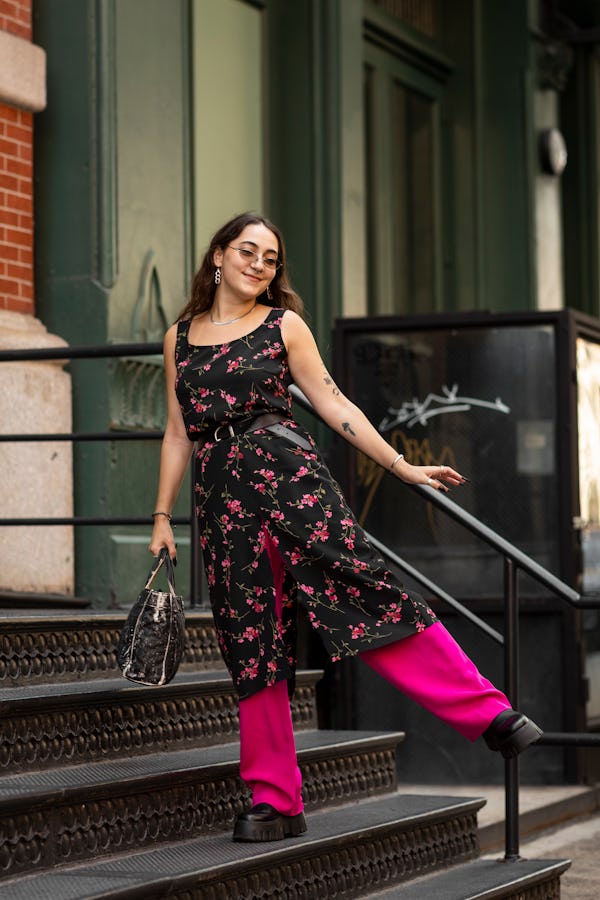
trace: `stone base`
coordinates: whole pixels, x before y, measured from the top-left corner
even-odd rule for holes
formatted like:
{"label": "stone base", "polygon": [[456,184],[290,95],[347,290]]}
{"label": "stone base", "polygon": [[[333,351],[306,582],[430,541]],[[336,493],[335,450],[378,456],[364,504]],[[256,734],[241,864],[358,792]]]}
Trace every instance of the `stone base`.
{"label": "stone base", "polygon": [[[72,445],[68,442],[0,442],[0,518],[69,517],[73,515],[72,465]],[[52,361],[0,363],[0,430],[1,434],[34,433],[65,433],[71,431],[71,378],[63,369],[64,361]],[[15,591],[72,594],[74,589],[74,551],[73,528],[69,526],[6,526],[0,528],[0,541],[2,548],[2,565],[0,569],[0,588]],[[67,346],[66,342],[48,332],[40,321],[31,316],[0,309],[0,350]]]}

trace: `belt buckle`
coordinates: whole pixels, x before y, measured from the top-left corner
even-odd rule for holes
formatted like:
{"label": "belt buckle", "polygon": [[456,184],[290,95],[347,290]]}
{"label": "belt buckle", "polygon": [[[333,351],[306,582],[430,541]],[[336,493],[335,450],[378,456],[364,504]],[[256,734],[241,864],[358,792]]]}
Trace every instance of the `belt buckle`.
{"label": "belt buckle", "polygon": [[221,428],[227,428],[229,432],[229,437],[232,438],[236,435],[232,425],[229,423],[222,423],[216,427],[213,436],[214,441],[217,443],[222,440],[226,439],[226,435],[219,437],[219,432]]}

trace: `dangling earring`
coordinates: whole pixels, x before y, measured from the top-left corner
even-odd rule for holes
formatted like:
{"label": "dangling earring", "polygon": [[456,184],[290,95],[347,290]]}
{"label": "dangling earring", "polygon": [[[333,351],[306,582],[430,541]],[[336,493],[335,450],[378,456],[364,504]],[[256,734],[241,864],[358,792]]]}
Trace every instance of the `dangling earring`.
{"label": "dangling earring", "polygon": [[214,277],[214,281],[215,285],[219,285],[221,281],[221,270],[218,266],[215,270]]}
{"label": "dangling earring", "polygon": [[266,291],[268,300],[272,302],[273,298],[270,288],[270,286],[268,286]]}

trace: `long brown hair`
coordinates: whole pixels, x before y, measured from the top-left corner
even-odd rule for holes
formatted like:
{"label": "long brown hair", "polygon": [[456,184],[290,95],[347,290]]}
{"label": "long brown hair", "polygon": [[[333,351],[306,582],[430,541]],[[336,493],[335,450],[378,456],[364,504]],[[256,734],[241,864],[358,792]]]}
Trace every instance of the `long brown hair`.
{"label": "long brown hair", "polygon": [[263,225],[275,235],[279,244],[278,258],[281,264],[269,286],[271,295],[270,300],[265,292],[258,296],[257,301],[273,307],[290,309],[304,317],[304,306],[302,300],[289,284],[286,269],[286,253],[282,235],[277,227],[264,217],[249,211],[237,215],[226,223],[214,234],[192,283],[189,300],[177,319],[191,318],[209,309],[213,304],[216,288],[214,279],[215,267],[212,259],[217,248],[222,250],[239,236],[248,225],[255,224]]}

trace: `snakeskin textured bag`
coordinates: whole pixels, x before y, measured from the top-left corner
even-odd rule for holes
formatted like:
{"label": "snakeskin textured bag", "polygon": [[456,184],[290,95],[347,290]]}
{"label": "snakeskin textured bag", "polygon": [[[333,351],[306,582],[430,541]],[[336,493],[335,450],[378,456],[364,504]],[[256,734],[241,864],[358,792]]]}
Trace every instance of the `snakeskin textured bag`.
{"label": "snakeskin textured bag", "polygon": [[[182,658],[185,644],[185,623],[182,598],[175,594],[173,565],[166,548],[162,549],[150,571],[146,585],[139,595],[129,614],[121,634],[118,649],[118,665],[124,677],[139,684],[152,685],[164,685],[170,682],[176,673]],[[163,563],[167,573],[168,592],[155,590],[150,587]]]}

